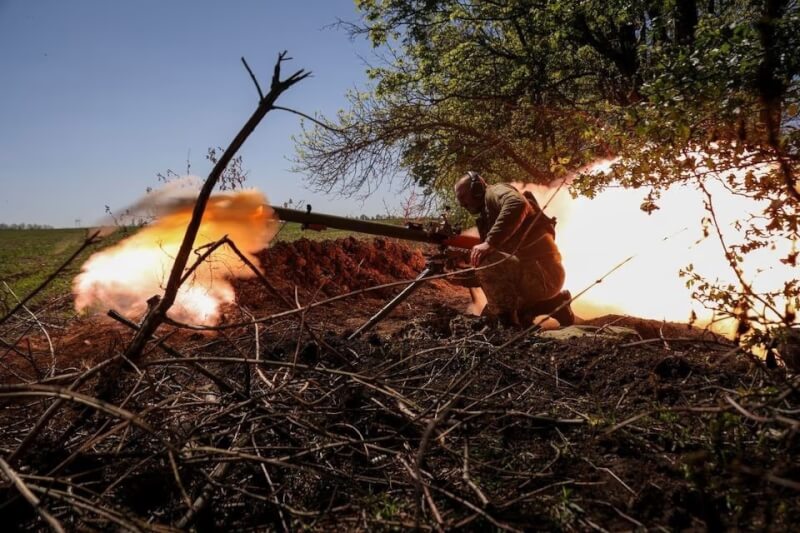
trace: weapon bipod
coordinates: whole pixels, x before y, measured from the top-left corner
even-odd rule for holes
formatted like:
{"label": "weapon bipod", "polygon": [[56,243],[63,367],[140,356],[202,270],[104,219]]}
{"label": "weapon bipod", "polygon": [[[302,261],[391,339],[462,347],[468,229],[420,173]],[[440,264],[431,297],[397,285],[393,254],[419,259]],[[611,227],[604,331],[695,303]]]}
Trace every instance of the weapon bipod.
{"label": "weapon bipod", "polygon": [[386,317],[390,312],[407,298],[427,281],[431,277],[443,273],[447,259],[445,252],[441,252],[428,258],[425,267],[416,278],[399,293],[386,304],[366,322],[350,335],[348,336],[348,340],[354,339],[371,328]]}

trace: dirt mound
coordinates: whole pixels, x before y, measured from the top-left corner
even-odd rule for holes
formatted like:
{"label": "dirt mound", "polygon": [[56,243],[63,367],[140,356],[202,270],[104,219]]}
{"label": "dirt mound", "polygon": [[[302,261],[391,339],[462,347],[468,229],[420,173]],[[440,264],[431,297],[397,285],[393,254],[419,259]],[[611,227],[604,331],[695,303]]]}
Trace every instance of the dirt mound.
{"label": "dirt mound", "polygon": [[[425,258],[421,250],[412,248],[400,243],[384,239],[361,240],[350,237],[342,239],[322,241],[302,239],[289,243],[279,243],[257,255],[268,277],[278,285],[293,289],[296,285],[312,293],[320,289],[321,294],[334,295],[392,282],[415,278],[425,266]],[[380,291],[376,296],[385,297]]]}
{"label": "dirt mound", "polygon": [[[394,282],[412,280],[424,269],[426,261],[423,249],[398,241],[379,239],[370,240],[349,238],[317,242],[303,238],[290,243],[280,243],[257,254],[265,275],[272,285],[289,300],[293,302],[296,289],[301,303],[306,304],[330,297]],[[359,294],[343,302],[310,311],[307,318],[318,326],[341,332],[357,328],[406,286],[398,285]],[[408,320],[425,312],[434,302],[460,311],[466,309],[470,301],[468,292],[443,280],[434,280],[423,285],[376,326],[375,331],[390,333],[404,326]],[[285,310],[285,305],[257,279],[235,281],[238,303],[262,315]]]}
{"label": "dirt mound", "polygon": [[633,329],[644,339],[658,338],[662,337],[675,338],[675,337],[696,339],[703,338],[713,338],[713,336],[709,331],[702,329],[693,327],[689,324],[639,318],[629,316],[609,314],[591,319],[581,321],[582,324],[590,325],[599,327],[608,326],[618,326],[627,327]]}

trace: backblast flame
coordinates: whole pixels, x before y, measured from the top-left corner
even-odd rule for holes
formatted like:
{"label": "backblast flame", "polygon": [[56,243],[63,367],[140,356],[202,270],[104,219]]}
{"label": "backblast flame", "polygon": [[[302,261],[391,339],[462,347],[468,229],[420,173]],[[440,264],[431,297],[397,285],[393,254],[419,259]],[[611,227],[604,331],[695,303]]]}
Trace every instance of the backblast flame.
{"label": "backblast flame", "polygon": [[[680,270],[690,264],[707,278],[736,285],[737,280],[726,260],[718,238],[704,236],[699,221],[708,214],[704,211],[703,194],[692,185],[674,186],[662,194],[657,209],[644,210],[640,207],[644,193],[636,189],[609,188],[591,199],[584,197],[572,198],[567,191],[569,176],[563,188],[514,183],[519,190],[530,189],[543,207],[549,201],[546,211],[548,215],[557,217],[557,241],[562,254],[567,277],[566,284],[573,294],[595,282],[598,278],[629,256],[634,256],[632,261],[605,279],[573,304],[576,314],[584,318],[591,318],[611,313],[661,320],[688,322],[693,315],[697,317],[696,325],[701,326],[716,322],[713,314],[692,299],[691,291],[678,275]],[[785,249],[761,250],[751,253],[743,267],[745,276],[752,281],[754,290],[772,290],[794,275],[778,260],[790,251],[792,243],[784,242]],[[714,198],[716,215],[729,244],[742,237],[742,232],[736,229],[735,221],[758,208],[752,200],[732,195],[718,180],[708,179],[703,182]],[[606,172],[616,160],[601,160],[580,170],[586,174]],[[732,171],[743,176],[751,170],[757,174],[769,170],[765,164]],[[716,323],[714,329],[721,333],[730,333],[731,321]]]}

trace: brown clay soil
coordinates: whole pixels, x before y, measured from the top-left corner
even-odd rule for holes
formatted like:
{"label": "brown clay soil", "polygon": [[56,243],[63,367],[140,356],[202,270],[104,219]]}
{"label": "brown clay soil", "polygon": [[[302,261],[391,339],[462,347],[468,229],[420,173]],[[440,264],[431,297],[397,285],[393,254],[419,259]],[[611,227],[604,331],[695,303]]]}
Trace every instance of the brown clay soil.
{"label": "brown clay soil", "polygon": [[[193,528],[199,531],[308,529],[317,530],[432,529],[591,530],[791,530],[800,518],[800,475],[797,380],[781,368],[769,369],[759,360],[733,353],[731,345],[687,326],[611,315],[587,321],[602,330],[596,335],[563,340],[488,325],[485,319],[464,315],[469,293],[442,280],[421,288],[370,334],[351,342],[344,338],[402,287],[366,292],[297,314],[214,332],[161,329],[173,353],[152,345],[141,359],[115,368],[114,374],[97,373],[75,387],[83,396],[69,399],[12,465],[49,513],[68,530]],[[9,458],[53,398],[21,394],[67,387],[89,368],[119,354],[130,337],[130,329],[104,318],[49,319],[39,315],[54,344],[55,362],[39,326],[22,316],[0,328],[3,388],[0,392],[0,457]],[[304,305],[348,292],[415,277],[425,264],[424,251],[391,241],[346,239],[337,241],[281,243],[259,255],[268,279],[286,298]],[[225,321],[233,323],[284,311],[288,308],[257,278],[236,282],[239,307],[229,309]],[[44,529],[41,517],[0,474],[0,522],[14,529]],[[601,335],[604,324],[631,327],[639,334],[623,338]],[[198,373],[197,364],[234,387],[232,391]],[[106,406],[117,406],[137,416],[137,425]],[[108,403],[86,408],[90,396]]]}
{"label": "brown clay soil", "polygon": [[[397,241],[380,239],[371,240],[357,239],[351,237],[332,241],[317,241],[302,239],[289,243],[281,242],[257,255],[267,277],[274,287],[293,301],[296,289],[301,304],[305,305],[334,296],[407,280],[413,280],[424,268],[426,263],[425,248],[408,246]],[[388,334],[394,332],[413,318],[429,313],[436,313],[440,306],[465,311],[471,301],[467,290],[453,285],[443,280],[433,280],[416,291],[373,329],[378,334]],[[367,291],[337,303],[309,312],[308,319],[323,329],[342,334],[356,330],[404,287],[396,285],[387,288]],[[237,282],[237,292],[240,305],[259,313],[286,309],[276,297],[256,278]]]}

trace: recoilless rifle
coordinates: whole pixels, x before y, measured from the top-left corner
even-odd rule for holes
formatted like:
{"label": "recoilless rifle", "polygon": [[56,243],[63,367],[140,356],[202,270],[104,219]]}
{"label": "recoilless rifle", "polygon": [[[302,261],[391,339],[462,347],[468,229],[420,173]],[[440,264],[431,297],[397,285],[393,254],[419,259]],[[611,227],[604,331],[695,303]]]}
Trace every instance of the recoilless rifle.
{"label": "recoilless rifle", "polygon": [[299,223],[304,230],[321,231],[330,228],[430,244],[437,246],[437,252],[427,256],[426,266],[414,280],[348,337],[354,338],[367,331],[379,322],[423,284],[428,278],[443,273],[447,267],[453,266],[466,259],[472,247],[480,243],[480,238],[462,234],[459,227],[451,224],[446,211],[436,220],[427,224],[422,224],[409,222],[404,226],[368,221],[313,212],[308,204],[305,211],[271,206],[277,218],[282,221]]}

